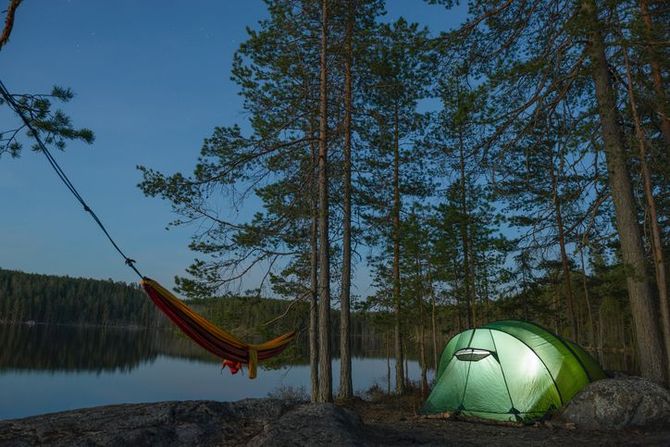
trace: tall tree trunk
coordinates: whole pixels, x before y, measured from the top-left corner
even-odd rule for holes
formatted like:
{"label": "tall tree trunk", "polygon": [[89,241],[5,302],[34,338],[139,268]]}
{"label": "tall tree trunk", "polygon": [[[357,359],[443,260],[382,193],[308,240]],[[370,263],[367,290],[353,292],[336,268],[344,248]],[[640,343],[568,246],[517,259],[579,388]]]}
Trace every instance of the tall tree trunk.
{"label": "tall tree trunk", "polygon": [[[553,311],[554,331],[557,334],[561,334],[561,328],[562,330],[560,314],[561,304],[561,299],[560,294],[557,287],[555,287],[554,290]],[[557,276],[559,275],[556,273],[551,273],[552,284],[557,285],[559,282]]]}
{"label": "tall tree trunk", "polygon": [[461,191],[461,225],[460,229],[463,254],[464,286],[464,291],[466,303],[468,329],[475,326],[474,298],[472,293],[473,289],[470,260],[469,222],[469,213],[467,203],[467,197],[465,173],[465,159],[462,134],[459,130],[460,169]]}
{"label": "tall tree trunk", "polygon": [[626,69],[627,87],[630,106],[635,128],[636,137],[638,141],[640,165],[642,174],[644,195],[649,213],[649,220],[651,232],[651,248],[656,278],[661,317],[661,325],[665,349],[666,377],[670,380],[670,304],[668,300],[668,286],[666,276],[666,267],[664,259],[662,238],[657,213],[656,202],[653,192],[651,173],[647,162],[646,137],[642,128],[637,108],[633,87],[632,73],[628,56],[628,49],[624,46],[624,58]]}
{"label": "tall tree trunk", "polygon": [[400,255],[400,209],[401,205],[400,198],[399,171],[400,158],[399,155],[399,119],[398,108],[396,104],[394,111],[394,139],[393,148],[394,152],[393,173],[393,207],[392,211],[393,239],[393,286],[394,314],[395,318],[394,323],[395,355],[396,363],[395,367],[396,373],[396,393],[401,394],[405,393],[405,376],[403,366],[403,357],[401,323]]}
{"label": "tall tree trunk", "polygon": [[423,299],[422,295],[419,299],[420,313],[419,326],[417,336],[419,344],[420,356],[421,378],[421,392],[423,397],[426,397],[428,393],[427,368],[426,360],[425,345],[425,327],[424,320]]}
{"label": "tall tree trunk", "polygon": [[480,300],[482,303],[482,309],[478,316],[480,320],[485,322],[491,320],[493,316],[492,300],[490,299],[489,276],[489,270],[483,267],[482,272],[477,275],[473,275],[473,279],[479,277],[482,282],[483,286],[483,294]]}
{"label": "tall tree trunk", "polygon": [[610,81],[604,41],[601,32],[595,0],[582,0],[582,7],[592,28],[590,32],[590,45],[588,49],[592,67],[591,75],[594,81],[606,157],[610,190],[615,210],[616,223],[620,241],[623,261],[629,270],[627,277],[627,285],[632,314],[635,327],[642,376],[661,384],[665,383],[665,366],[663,362],[663,348],[656,316],[653,293],[646,276],[645,260],[640,227],[638,222],[631,181],[626,163],[626,157],[623,134],[618,121],[615,93]]}
{"label": "tall tree trunk", "polygon": [[355,2],[352,0],[348,1],[345,43],[344,74],[344,120],[343,124],[344,132],[343,163],[343,250],[340,309],[340,357],[341,361],[339,397],[343,399],[350,399],[353,395],[351,364],[350,313],[351,265],[351,147],[352,137],[351,133],[352,111],[352,39]]}
{"label": "tall tree trunk", "polygon": [[319,256],[319,284],[320,288],[319,309],[319,389],[318,402],[329,402],[333,401],[332,392],[332,376],[330,330],[330,288],[329,223],[328,174],[328,95],[327,84],[328,80],[327,61],[328,29],[328,0],[322,0],[322,19],[320,61],[320,102],[319,125]]}
{"label": "tall tree trunk", "polygon": [[[574,302],[574,295],[572,287],[571,272],[566,248],[565,235],[565,231],[563,223],[561,203],[558,188],[558,175],[555,170],[553,159],[549,166],[552,186],[552,198],[554,206],[560,251],[568,308],[568,316],[570,321],[571,339],[576,342],[579,342],[578,328]],[[560,164],[563,164],[562,159]]]}
{"label": "tall tree trunk", "polygon": [[530,320],[529,316],[528,299],[528,295],[530,292],[528,285],[528,277],[527,279],[528,273],[526,268],[525,255],[522,251],[522,274],[522,304],[523,316],[524,320],[528,321]]}
{"label": "tall tree trunk", "polygon": [[408,359],[408,354],[407,356],[408,349],[407,344],[408,346],[408,341],[405,339],[403,339],[403,348],[404,368],[404,372],[405,382],[406,388],[410,383],[410,379]]}
{"label": "tall tree trunk", "polygon": [[316,144],[311,143],[311,152],[312,164],[310,185],[311,183],[312,210],[310,236],[310,276],[311,282],[309,319],[310,317],[309,334],[310,366],[311,394],[311,401],[315,403],[318,399],[319,381],[318,362],[319,356],[318,333],[318,229],[319,212],[317,188],[318,184],[317,177],[318,170],[317,167],[318,161]]}
{"label": "tall tree trunk", "polygon": [[608,369],[604,362],[605,358],[604,357],[604,325],[603,308],[601,303],[598,312],[599,329],[598,346],[598,358],[599,362],[604,369]]}
{"label": "tall tree trunk", "polygon": [[386,330],[385,335],[386,356],[387,376],[387,394],[391,395],[391,378],[390,355],[390,346],[388,333]]}
{"label": "tall tree trunk", "polygon": [[[648,42],[647,47],[648,57],[651,69],[652,79],[654,90],[656,97],[655,105],[657,114],[659,115],[661,131],[666,144],[666,148],[670,153],[670,118],[668,115],[668,99],[663,84],[662,76],[659,59],[660,57],[653,44]],[[640,0],[639,3],[644,26],[645,40],[650,41],[655,40],[654,25],[648,7],[648,0]]]}
{"label": "tall tree trunk", "polygon": [[[624,312],[619,312],[619,318],[621,330],[621,348],[622,356],[617,356],[619,364],[623,363],[625,365],[625,355],[627,348],[626,337],[625,316]],[[623,356],[623,362],[621,361]],[[619,369],[623,369],[623,366]]]}
{"label": "tall tree trunk", "polygon": [[418,255],[415,258],[415,263],[417,270],[418,287],[417,300],[417,304],[419,312],[419,324],[417,328],[417,338],[419,349],[419,360],[421,372],[421,392],[423,397],[427,396],[428,389],[426,356],[425,349],[425,333],[424,310],[424,290],[425,292],[423,277],[421,262]]}
{"label": "tall tree trunk", "polygon": [[584,247],[583,244],[580,250],[581,269],[582,275],[582,280],[583,290],[585,298],[585,302],[587,309],[587,313],[589,328],[589,346],[593,349],[595,349],[595,344],[594,323],[591,304],[590,297],[587,280],[587,274],[585,268],[584,256],[583,251]]}
{"label": "tall tree trunk", "polygon": [[432,274],[429,278],[429,284],[431,292],[431,328],[432,336],[433,358],[433,364],[435,372],[437,374],[438,364],[437,339],[436,316],[436,302],[435,291],[433,285],[432,278]]}

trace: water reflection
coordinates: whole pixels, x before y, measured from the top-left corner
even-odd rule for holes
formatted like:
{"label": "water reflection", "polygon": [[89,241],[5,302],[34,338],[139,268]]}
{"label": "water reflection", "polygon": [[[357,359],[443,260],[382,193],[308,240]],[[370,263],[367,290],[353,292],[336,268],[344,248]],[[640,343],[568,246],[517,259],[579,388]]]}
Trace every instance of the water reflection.
{"label": "water reflection", "polygon": [[[166,329],[132,329],[113,327],[87,327],[60,325],[0,325],[0,371],[7,369],[53,371],[131,371],[142,362],[151,361],[159,355],[164,355],[177,358],[216,362],[220,361],[179,333]],[[290,348],[273,362],[265,363],[265,367],[271,369],[287,365],[306,365],[308,361],[308,346],[305,334],[301,334]],[[376,337],[359,337],[353,336],[351,349],[353,357],[386,357],[390,352],[383,339]],[[338,355],[338,344],[333,342],[334,356]],[[409,359],[415,359],[415,353],[409,351]],[[432,353],[428,352],[427,358],[432,358]]]}
{"label": "water reflection", "polygon": [[156,347],[155,332],[144,330],[132,330],[117,328],[84,327],[45,325],[0,325],[0,371],[9,370],[74,371],[130,371],[144,361],[155,359],[159,353]]}
{"label": "water reflection", "polygon": [[[264,397],[281,387],[309,389],[308,349],[304,335],[284,353],[270,363],[264,364],[257,380],[251,381],[243,373],[233,376],[219,368],[218,360],[186,338],[170,330],[135,330],[111,328],[35,325],[0,325],[0,420],[83,407],[118,403],[197,399],[236,400],[252,397]],[[389,348],[384,337],[352,337],[354,390],[360,392],[376,383],[383,389],[394,388],[394,360],[387,360]],[[629,370],[633,363],[629,354],[609,351],[594,354],[606,369]],[[421,375],[415,353],[409,351],[407,367],[410,379],[416,381]],[[339,383],[339,361],[333,360],[333,384]],[[432,352],[427,352],[426,358],[432,362]]]}
{"label": "water reflection", "polygon": [[[305,343],[296,343],[291,350],[261,371],[257,380],[252,381],[242,374],[231,376],[228,371],[221,372],[217,360],[189,340],[170,331],[133,330],[112,328],[34,325],[0,325],[0,420],[90,406],[123,403],[195,399],[234,400],[252,397],[264,397],[279,388],[286,387],[309,389],[309,375]],[[355,339],[353,345],[354,389],[360,393],[376,382],[383,388],[387,387],[387,364],[385,345],[369,340]],[[409,361],[407,366],[411,379],[417,380],[420,373],[417,361]],[[333,360],[333,384],[339,383],[339,361]],[[392,372],[395,364],[391,360],[389,365]],[[365,353],[366,343],[372,348]],[[380,358],[370,358],[376,354]]]}

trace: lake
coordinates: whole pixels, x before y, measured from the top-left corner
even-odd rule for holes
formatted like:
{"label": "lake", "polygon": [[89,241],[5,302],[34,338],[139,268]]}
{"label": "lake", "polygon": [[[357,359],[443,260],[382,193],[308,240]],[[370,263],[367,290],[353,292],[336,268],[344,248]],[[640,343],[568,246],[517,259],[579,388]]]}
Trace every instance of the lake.
{"label": "lake", "polygon": [[[247,398],[264,397],[287,388],[309,390],[309,367],[304,356],[304,349],[295,349],[299,354],[289,352],[268,368],[260,367],[257,380],[249,380],[244,372],[232,376],[228,370],[221,370],[219,362],[187,339],[167,330],[135,330],[120,328],[85,327],[34,325],[0,325],[0,419],[11,419],[46,413],[101,405],[172,400],[209,400],[232,401]],[[376,383],[384,389],[388,386],[386,354],[378,351],[366,352],[358,343],[353,352],[353,381],[355,392],[360,393]],[[420,368],[417,361],[409,361],[407,365],[410,379],[419,380]],[[336,358],[333,362],[333,382],[335,392],[339,381],[339,362]],[[390,359],[391,387],[394,387],[394,361]]]}

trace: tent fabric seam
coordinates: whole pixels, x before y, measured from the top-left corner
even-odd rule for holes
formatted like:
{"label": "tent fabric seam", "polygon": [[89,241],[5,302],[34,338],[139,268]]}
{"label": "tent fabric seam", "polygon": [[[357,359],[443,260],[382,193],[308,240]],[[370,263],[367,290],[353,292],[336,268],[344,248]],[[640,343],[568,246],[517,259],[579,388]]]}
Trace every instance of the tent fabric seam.
{"label": "tent fabric seam", "polygon": [[[502,366],[502,364],[498,358],[498,363],[506,390],[507,391],[510,402],[511,408],[516,408],[509,389],[506,378],[504,370]],[[496,353],[497,355],[497,346],[494,339],[492,330],[489,327],[489,333]]]}
{"label": "tent fabric seam", "polygon": [[[525,320],[518,320],[523,323],[541,330],[547,333],[561,342],[577,361],[580,365],[584,371],[590,383],[594,381],[587,367],[581,360],[577,354],[570,346],[564,338],[548,329],[543,326],[533,322]],[[502,320],[499,322],[510,321],[508,320]]]}
{"label": "tent fabric seam", "polygon": [[488,330],[495,330],[508,335],[517,340],[529,349],[540,361],[546,370],[551,379],[558,394],[561,406],[565,403],[560,389],[553,375],[548,367],[544,361],[537,353],[532,347],[518,337],[514,335],[499,329],[494,328]]}
{"label": "tent fabric seam", "polygon": [[587,367],[586,366],[579,357],[575,351],[571,348],[567,342],[560,337],[556,336],[561,342],[569,351],[572,355],[577,361],[582,368],[587,377],[589,383],[593,382],[593,379]]}
{"label": "tent fabric seam", "polygon": [[[466,375],[464,389],[461,398],[460,404],[460,408],[464,408],[464,404],[465,396],[467,392],[467,388],[469,381],[469,377],[472,364],[472,362],[468,362],[468,369]],[[470,347],[477,329],[473,329],[470,338],[466,347]],[[452,361],[455,356],[455,352],[453,355],[452,353]]]}

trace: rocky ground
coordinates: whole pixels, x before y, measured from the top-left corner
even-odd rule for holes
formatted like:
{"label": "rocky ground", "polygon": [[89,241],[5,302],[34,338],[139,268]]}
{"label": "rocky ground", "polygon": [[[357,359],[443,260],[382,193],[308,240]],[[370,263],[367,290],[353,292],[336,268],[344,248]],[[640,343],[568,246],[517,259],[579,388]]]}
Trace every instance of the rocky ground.
{"label": "rocky ground", "polygon": [[[617,392],[631,395],[631,384],[614,383],[597,389],[592,399],[584,398],[580,408],[572,408],[580,418],[593,419],[593,401],[606,397],[609,410],[595,428],[571,421],[570,416],[531,426],[505,426],[418,416],[421,397],[414,395],[401,398],[374,396],[369,400],[355,399],[346,403],[312,405],[293,400],[271,399],[252,399],[235,402],[192,401],[118,405],[78,410],[0,422],[0,446],[102,446],[111,445],[156,446],[200,445],[215,446],[284,446],[288,445],[387,446],[421,445],[460,446],[606,446],[619,445],[666,446],[670,443],[670,417],[662,407],[670,395],[663,389],[653,398],[629,399],[618,397]],[[617,416],[611,409],[613,400],[623,407],[634,405]],[[606,417],[612,418],[618,428],[605,426]],[[645,415],[652,418],[640,425]],[[637,384],[648,388],[648,383]]]}

